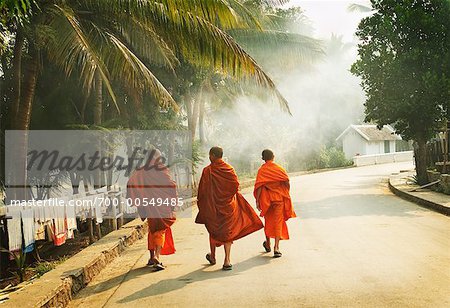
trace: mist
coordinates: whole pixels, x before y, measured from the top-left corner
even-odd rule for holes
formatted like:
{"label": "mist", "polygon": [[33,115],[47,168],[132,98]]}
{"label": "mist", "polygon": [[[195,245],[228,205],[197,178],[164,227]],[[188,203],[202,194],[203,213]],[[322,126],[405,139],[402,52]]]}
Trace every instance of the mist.
{"label": "mist", "polygon": [[[244,176],[254,174],[261,162],[261,151],[266,148],[272,149],[276,156],[275,160],[284,165],[290,171],[297,171],[311,169],[311,163],[320,153],[321,149],[337,146],[335,139],[348,125],[362,123],[364,118],[364,94],[359,84],[360,80],[349,72],[351,65],[356,59],[356,38],[348,34],[355,31],[357,24],[352,23],[344,33],[329,33],[328,37],[324,38],[325,32],[312,32],[312,37],[321,39],[324,55],[318,59],[286,68],[263,60],[259,62],[275,81],[279,90],[288,101],[293,115],[282,112],[274,100],[262,100],[252,96],[239,96],[230,107],[206,111],[206,142],[204,150],[213,145],[218,145],[224,148],[224,155],[229,162],[234,165],[239,174]],[[313,29],[322,28],[325,20],[316,20],[309,18],[306,10],[305,14],[309,19]],[[314,5],[324,6],[319,2]],[[346,3],[338,4],[347,7]]]}

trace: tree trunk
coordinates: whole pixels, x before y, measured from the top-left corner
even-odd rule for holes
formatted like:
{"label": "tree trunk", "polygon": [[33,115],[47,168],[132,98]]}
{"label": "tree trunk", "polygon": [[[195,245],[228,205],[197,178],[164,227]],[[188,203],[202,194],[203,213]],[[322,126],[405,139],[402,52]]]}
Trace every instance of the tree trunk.
{"label": "tree trunk", "polygon": [[[103,104],[102,85],[103,87],[101,76],[97,70],[95,77],[95,91],[94,114],[94,125],[100,126],[102,123]],[[92,244],[93,240],[93,223],[95,223],[96,228],[96,232],[99,239],[101,238],[101,230],[99,224],[94,220],[92,214],[91,217],[88,221],[90,241]],[[94,170],[94,188],[102,188],[102,182],[103,172],[99,169]],[[101,150],[102,146],[102,142],[103,141],[99,140],[98,145],[98,150],[100,151],[100,155],[102,158]]]}
{"label": "tree trunk", "polygon": [[23,188],[17,189],[15,198],[23,200],[27,199],[28,195],[27,183],[27,174],[26,163],[28,143],[28,135],[27,131],[29,130],[31,119],[32,105],[35,93],[38,71],[38,54],[37,50],[31,50],[30,54],[30,58],[26,66],[24,77],[23,90],[22,92],[23,96],[20,101],[19,111],[15,120],[15,129],[24,131],[23,132],[17,141],[16,146],[17,159],[19,160],[18,169],[16,174],[15,183],[17,185],[23,185]]}
{"label": "tree trunk", "polygon": [[99,72],[97,72],[95,76],[95,88],[96,86],[95,93],[94,114],[94,125],[101,125],[102,121],[103,100],[102,89],[102,81],[101,76]]}
{"label": "tree trunk", "polygon": [[14,129],[16,125],[15,121],[17,120],[18,113],[19,113],[21,94],[22,87],[21,83],[22,77],[22,59],[24,40],[22,33],[22,29],[19,27],[16,34],[15,43],[13,51],[12,72],[12,82],[11,105],[11,127]]}
{"label": "tree trunk", "polygon": [[415,150],[415,155],[416,171],[418,183],[420,185],[424,185],[428,183],[429,182],[427,172],[427,150],[426,139],[424,138],[419,138],[416,142],[417,146]]}
{"label": "tree trunk", "polygon": [[202,99],[199,104],[199,124],[198,122],[199,128],[199,137],[201,145],[206,143],[205,124],[204,122],[205,120],[204,115],[205,117],[205,101],[206,100]]}

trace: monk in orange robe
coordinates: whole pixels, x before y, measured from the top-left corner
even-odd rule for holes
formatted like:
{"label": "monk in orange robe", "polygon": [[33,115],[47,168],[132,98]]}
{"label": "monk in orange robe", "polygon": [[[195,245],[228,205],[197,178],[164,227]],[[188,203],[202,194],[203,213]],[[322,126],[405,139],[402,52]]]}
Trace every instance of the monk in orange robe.
{"label": "monk in orange robe", "polygon": [[254,195],[256,199],[257,207],[260,212],[260,216],[265,218],[265,229],[266,240],[262,243],[267,253],[271,251],[270,239],[275,238],[274,251],[274,257],[282,257],[279,247],[280,240],[285,240],[289,239],[289,235],[286,221],[290,218],[296,217],[289,192],[290,187],[289,178],[286,171],[279,165],[273,162],[274,155],[271,150],[266,149],[262,153],[262,158],[265,162],[258,171],[254,189]]}
{"label": "monk in orange robe", "polygon": [[139,215],[142,220],[147,219],[148,227],[148,249],[150,253],[150,258],[147,265],[152,267],[156,270],[162,270],[166,267],[160,262],[160,255],[169,255],[175,253],[175,248],[171,228],[176,219],[172,200],[177,200],[177,195],[176,184],[171,178],[168,168],[163,162],[159,151],[155,150],[150,154],[149,159],[145,166],[136,169],[129,178],[127,185],[127,196],[133,205],[137,206]]}
{"label": "monk in orange robe", "polygon": [[206,255],[206,259],[212,264],[216,264],[216,248],[224,244],[225,256],[223,270],[232,270],[230,255],[232,242],[256,231],[263,228],[262,223],[258,216],[251,206],[238,191],[239,185],[238,178],[232,166],[227,163],[222,159],[223,151],[221,147],[212,147],[209,153],[211,164],[204,168],[199,184],[197,201],[199,212],[196,218],[196,223],[204,224],[209,233],[210,248],[211,252]]}

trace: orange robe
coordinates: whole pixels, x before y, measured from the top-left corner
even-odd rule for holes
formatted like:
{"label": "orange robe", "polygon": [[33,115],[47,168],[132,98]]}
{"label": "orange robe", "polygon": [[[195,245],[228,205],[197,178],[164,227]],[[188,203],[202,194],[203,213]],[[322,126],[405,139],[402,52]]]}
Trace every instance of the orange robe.
{"label": "orange robe", "polygon": [[[150,205],[151,199],[163,198],[161,200],[177,198],[176,186],[175,182],[171,179],[168,168],[161,164],[152,162],[157,165],[149,170],[141,169],[135,171],[130,177],[127,184],[127,197],[132,200],[133,205],[137,206],[139,214],[142,220],[147,219],[148,225],[148,250],[154,250],[156,246],[162,246],[161,255],[167,255],[175,253],[175,248],[171,228],[176,219],[173,207],[165,205],[158,206]],[[144,207],[144,201],[149,204]]]}
{"label": "orange robe", "polygon": [[212,239],[219,245],[236,240],[263,228],[263,224],[256,213],[251,206],[238,191],[239,185],[237,176],[232,166],[220,159],[204,168],[199,184],[197,201],[199,212],[196,218],[196,223],[205,225]]}
{"label": "orange robe", "polygon": [[296,217],[293,207],[289,192],[290,187],[289,182],[289,178],[285,170],[280,166],[272,161],[268,161],[262,165],[258,171],[254,189],[254,195],[261,210],[261,216],[265,218],[265,232],[266,236],[271,238],[280,237],[280,239],[289,239],[289,235],[286,221],[290,218]]}

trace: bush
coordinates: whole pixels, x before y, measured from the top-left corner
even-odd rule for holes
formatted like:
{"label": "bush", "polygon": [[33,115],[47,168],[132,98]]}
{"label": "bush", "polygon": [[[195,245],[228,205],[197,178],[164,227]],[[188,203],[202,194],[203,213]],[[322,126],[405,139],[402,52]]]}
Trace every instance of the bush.
{"label": "bush", "polygon": [[352,160],[347,160],[343,151],[335,147],[332,147],[328,148],[322,148],[319,155],[319,167],[322,168],[333,168],[349,166],[353,164]]}

